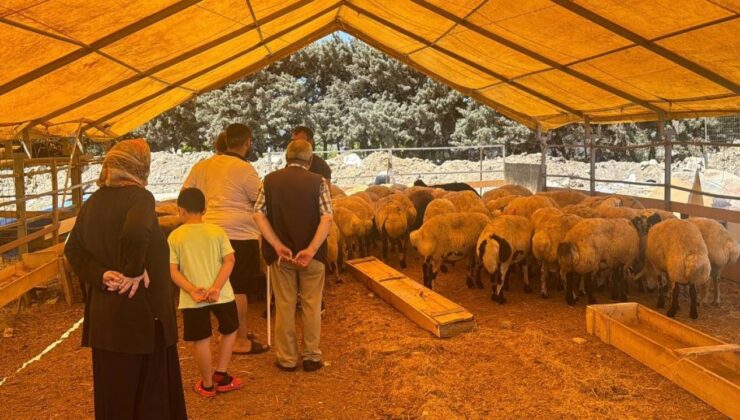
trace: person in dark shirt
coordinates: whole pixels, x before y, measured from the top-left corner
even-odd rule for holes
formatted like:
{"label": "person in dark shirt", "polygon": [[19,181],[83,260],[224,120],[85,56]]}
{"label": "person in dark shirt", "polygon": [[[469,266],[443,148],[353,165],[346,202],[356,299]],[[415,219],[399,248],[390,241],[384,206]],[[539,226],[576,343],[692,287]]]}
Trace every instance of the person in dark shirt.
{"label": "person in dark shirt", "polygon": [[177,348],[177,328],[172,283],[170,277],[168,244],[157,220],[153,195],[145,189],[150,167],[150,149],[145,140],[127,140],[119,143],[109,150],[102,166],[97,190],[82,207],[65,247],[65,253],[74,271],[87,287],[82,337],[82,344],[92,348],[95,419],[139,418],[187,419]]}
{"label": "person in dark shirt", "polygon": [[[329,183],[331,183],[331,179],[332,171],[328,164],[320,157],[314,153],[309,170],[311,172],[320,175]],[[315,151],[314,133],[311,128],[304,126],[298,126],[292,131],[291,141],[300,140],[307,141]]]}

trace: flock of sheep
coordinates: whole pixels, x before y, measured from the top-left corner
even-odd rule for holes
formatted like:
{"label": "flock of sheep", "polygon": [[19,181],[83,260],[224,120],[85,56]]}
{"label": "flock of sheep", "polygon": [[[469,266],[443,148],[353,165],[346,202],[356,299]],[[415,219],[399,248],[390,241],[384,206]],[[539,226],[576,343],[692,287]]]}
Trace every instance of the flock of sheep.
{"label": "flock of sheep", "polygon": [[597,284],[610,283],[612,299],[627,300],[628,283],[636,281],[639,288],[660,289],[658,307],[664,307],[665,292],[672,290],[672,302],[667,315],[673,317],[678,310],[679,286],[687,286],[691,300],[690,317],[697,318],[697,302],[720,304],[719,287],[720,272],[725,265],[738,259],[740,247],[720,223],[706,218],[677,219],[672,213],[655,209],[646,209],[636,200],[619,196],[590,197],[576,191],[564,190],[534,194],[519,185],[508,185],[486,192],[482,197],[466,184],[446,184],[435,187],[421,186],[407,187],[400,185],[386,186],[376,185],[348,196],[336,186],[332,186],[335,225],[328,239],[330,270],[340,271],[343,258],[367,256],[380,241],[383,260],[388,261],[390,251],[398,252],[401,267],[406,268],[406,255],[409,242],[424,259],[423,276],[424,285],[432,289],[439,271],[446,272],[446,266],[462,260],[468,260],[467,287],[484,288],[480,273],[484,267],[490,275],[493,286],[492,299],[505,304],[504,292],[508,287],[508,274],[514,266],[521,270],[525,292],[531,292],[529,271],[539,268],[541,297],[549,297],[548,279],[554,274],[559,290],[564,286],[566,303],[573,305],[580,294],[585,293],[590,304],[595,302],[593,292]]}

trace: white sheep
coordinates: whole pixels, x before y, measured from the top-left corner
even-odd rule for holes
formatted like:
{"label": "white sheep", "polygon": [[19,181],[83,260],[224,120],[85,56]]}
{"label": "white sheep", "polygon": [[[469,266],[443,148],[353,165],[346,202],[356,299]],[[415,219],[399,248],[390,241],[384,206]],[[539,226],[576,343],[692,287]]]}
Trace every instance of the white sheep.
{"label": "white sheep", "polygon": [[615,288],[620,300],[626,300],[626,275],[631,272],[638,260],[640,243],[639,229],[637,225],[642,219],[638,218],[633,222],[622,219],[605,219],[598,218],[582,220],[574,225],[567,233],[564,239],[558,246],[558,261],[561,272],[561,277],[566,279],[566,302],[570,305],[575,304],[574,297],[575,275],[579,275],[584,282],[589,304],[595,303],[593,291],[595,281],[594,276],[601,270],[608,269],[612,271],[612,277],[615,281]]}
{"label": "white sheep", "polygon": [[410,237],[411,244],[424,259],[423,272],[424,285],[432,289],[438,272],[444,261],[454,262],[469,257],[469,269],[467,281],[469,285],[479,274],[477,267],[474,248],[480,233],[489,221],[488,217],[479,213],[452,213],[437,216],[424,223],[420,229],[411,232]]}
{"label": "white sheep", "polygon": [[575,205],[569,205],[564,207],[560,209],[564,214],[569,214],[576,215],[583,218],[596,218],[600,216],[596,209],[582,204]]}
{"label": "white sheep", "polygon": [[587,198],[586,194],[578,191],[567,189],[568,190],[563,190],[543,192],[538,193],[537,195],[545,196],[550,198],[556,203],[558,207],[563,207],[569,205],[579,204],[580,203]]}
{"label": "white sheep", "polygon": [[335,206],[333,210],[334,214],[334,220],[338,228],[346,251],[344,255],[351,259],[355,256],[357,252],[362,252],[362,241],[368,229],[365,222],[351,210],[345,207]]}
{"label": "white sheep", "polygon": [[529,219],[534,212],[539,209],[545,207],[557,207],[553,200],[547,197],[536,195],[533,196],[519,197],[513,200],[504,208],[503,213],[505,215],[517,215],[525,217]]}
{"label": "white sheep", "polygon": [[329,273],[334,273],[337,280],[339,280],[340,268],[343,263],[343,253],[341,241],[341,235],[336,222],[333,222],[326,240],[327,246],[327,268]]}
{"label": "white sheep", "polygon": [[484,202],[486,202],[506,196],[514,195],[515,196],[531,196],[532,192],[525,187],[514,184],[508,184],[497,188],[490,190],[483,194],[482,198]]}
{"label": "white sheep", "polygon": [[486,203],[486,207],[492,216],[495,216],[503,214],[503,211],[508,204],[519,196],[513,195],[501,197],[494,199],[488,200]]}
{"label": "white sheep", "polygon": [[438,198],[433,200],[427,205],[423,220],[425,223],[434,217],[444,214],[456,213],[456,208],[453,203],[449,200],[444,198]]}
{"label": "white sheep", "polygon": [[388,257],[389,244],[398,249],[401,268],[406,268],[406,250],[408,239],[409,228],[416,219],[416,210],[409,198],[401,194],[392,194],[379,200],[377,204],[375,218],[375,225],[382,241],[382,258],[387,261]]}
{"label": "white sheep", "polygon": [[334,184],[330,184],[330,193],[332,198],[346,197],[347,195],[346,194],[341,188]]}
{"label": "white sheep", "polygon": [[480,213],[490,217],[490,213],[481,199],[474,191],[456,191],[447,193],[444,197],[454,204],[458,212],[467,213]]}
{"label": "white sheep", "polygon": [[[570,229],[583,219],[576,215],[559,213],[561,214],[550,213],[550,208],[543,208],[536,211],[533,215],[534,220],[533,225],[534,232],[532,238],[532,256],[541,263],[540,274],[541,298],[549,298],[548,286],[547,282],[549,273],[557,270],[558,266],[558,259],[557,250],[559,245],[564,239]],[[564,279],[559,279],[558,285],[563,284]],[[549,217],[543,218],[544,215]]]}
{"label": "white sheep", "polygon": [[[374,208],[360,197],[352,196],[354,197],[345,197],[333,200],[333,206],[335,211],[340,208],[346,209],[350,211],[357,217],[357,221],[344,215],[337,223],[344,240],[347,249],[346,256],[354,256],[357,251],[361,257],[368,255],[368,238],[371,234],[374,228]],[[352,232],[348,235],[344,232]]]}
{"label": "white sheep", "polygon": [[667,313],[668,317],[674,317],[679,309],[678,299],[679,295],[679,285],[688,285],[690,297],[690,317],[695,320],[698,316],[697,305],[697,289],[708,283],[711,269],[708,251],[700,230],[695,224],[686,220],[670,219],[658,223],[650,229],[647,238],[647,269],[649,274],[667,274],[667,283],[661,284],[659,295],[658,307],[663,308],[665,300],[665,292],[669,286],[672,290],[672,299],[671,306]]}
{"label": "white sheep", "polygon": [[365,191],[376,195],[380,198],[384,197],[393,193],[394,191],[389,188],[389,187],[382,185],[372,185],[367,187]]}
{"label": "white sheep", "polygon": [[698,228],[707,247],[709,260],[711,265],[710,277],[712,281],[713,291],[713,296],[710,303],[708,294],[705,296],[704,303],[720,304],[720,291],[719,284],[721,277],[721,272],[725,265],[736,262],[740,256],[740,244],[736,242],[724,226],[715,220],[697,217],[692,217],[687,220]]}
{"label": "white sheep", "polygon": [[[522,275],[524,283],[524,289],[526,293],[531,292],[526,261],[530,254],[532,233],[532,226],[527,218],[520,216],[511,216],[503,215],[494,218],[482,231],[478,238],[476,246],[477,258],[484,268],[490,273],[493,289],[491,298],[502,304],[506,302],[503,291],[509,269],[512,264],[520,264],[522,268]],[[468,278],[468,286],[473,287],[472,279]],[[476,278],[478,287],[482,287],[480,280]]]}

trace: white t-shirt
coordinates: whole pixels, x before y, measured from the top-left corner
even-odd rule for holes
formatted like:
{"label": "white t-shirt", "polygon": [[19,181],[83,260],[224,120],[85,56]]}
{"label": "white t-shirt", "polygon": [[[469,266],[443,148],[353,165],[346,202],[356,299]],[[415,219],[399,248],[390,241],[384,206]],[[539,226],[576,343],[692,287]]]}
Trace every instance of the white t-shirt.
{"label": "white t-shirt", "polygon": [[258,239],[260,235],[259,231],[253,219],[253,208],[261,182],[257,173],[251,164],[237,157],[228,155],[217,155],[194,164],[182,188],[188,188],[192,187],[200,189],[206,197],[206,211],[203,220],[221,227],[226,233],[230,240],[249,240]]}

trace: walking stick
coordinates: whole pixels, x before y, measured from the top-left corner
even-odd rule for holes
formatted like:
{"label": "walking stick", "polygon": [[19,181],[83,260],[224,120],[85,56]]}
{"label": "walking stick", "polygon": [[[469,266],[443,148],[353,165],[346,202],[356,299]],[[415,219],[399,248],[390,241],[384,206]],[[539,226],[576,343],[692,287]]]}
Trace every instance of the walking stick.
{"label": "walking stick", "polygon": [[[270,276],[271,267],[268,264],[267,269],[266,278],[267,286],[266,284],[267,298],[266,300],[267,304],[267,310],[266,308],[267,316],[267,342],[269,347],[272,347],[271,326],[271,296],[272,298]],[[279,258],[277,262],[279,265]]]}

